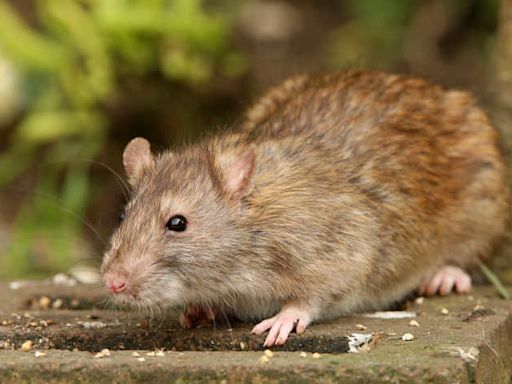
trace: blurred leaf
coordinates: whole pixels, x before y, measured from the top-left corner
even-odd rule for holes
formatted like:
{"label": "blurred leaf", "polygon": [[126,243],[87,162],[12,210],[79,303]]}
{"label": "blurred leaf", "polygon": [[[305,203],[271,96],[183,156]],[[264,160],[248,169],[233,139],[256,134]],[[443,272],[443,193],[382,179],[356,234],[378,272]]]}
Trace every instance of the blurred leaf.
{"label": "blurred leaf", "polygon": [[12,60],[16,61],[28,69],[35,70],[57,71],[69,58],[65,49],[56,42],[41,34],[30,30],[6,2],[0,2],[0,46],[4,53],[8,54]]}
{"label": "blurred leaf", "polygon": [[74,135],[82,135],[92,137],[93,133],[103,129],[106,124],[102,115],[89,111],[35,111],[24,120],[19,126],[16,132],[16,139],[34,145],[42,144],[69,136]]}

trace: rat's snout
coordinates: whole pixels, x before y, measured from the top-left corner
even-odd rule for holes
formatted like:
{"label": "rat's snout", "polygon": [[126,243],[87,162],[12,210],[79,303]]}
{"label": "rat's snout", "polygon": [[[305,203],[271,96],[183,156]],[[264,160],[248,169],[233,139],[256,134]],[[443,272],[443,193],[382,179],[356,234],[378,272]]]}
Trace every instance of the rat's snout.
{"label": "rat's snout", "polygon": [[113,294],[117,294],[126,291],[128,287],[127,284],[127,277],[125,273],[108,272],[104,277],[106,288],[110,290]]}

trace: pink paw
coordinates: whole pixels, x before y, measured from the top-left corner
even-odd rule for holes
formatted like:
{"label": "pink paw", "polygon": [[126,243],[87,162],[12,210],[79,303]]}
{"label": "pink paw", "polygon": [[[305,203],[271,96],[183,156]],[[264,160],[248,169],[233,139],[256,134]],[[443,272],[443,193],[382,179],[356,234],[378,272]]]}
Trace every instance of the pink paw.
{"label": "pink paw", "polygon": [[180,314],[179,319],[180,325],[185,328],[189,329],[195,327],[203,327],[209,325],[214,322],[216,314],[215,310],[209,308],[205,308],[201,306],[191,304]]}
{"label": "pink paw", "polygon": [[460,293],[468,293],[471,289],[471,278],[465,271],[460,268],[453,266],[445,266],[441,268],[428,279],[422,283],[418,291],[419,295],[432,296],[437,293],[442,296],[447,295],[453,291]]}
{"label": "pink paw", "polygon": [[278,314],[271,318],[264,320],[255,326],[252,331],[253,334],[260,335],[268,330],[269,332],[264,343],[264,347],[270,347],[274,345],[283,345],[287,340],[291,332],[295,329],[297,334],[302,334],[311,321],[310,316],[308,312],[295,306],[291,305],[289,306],[285,306]]}

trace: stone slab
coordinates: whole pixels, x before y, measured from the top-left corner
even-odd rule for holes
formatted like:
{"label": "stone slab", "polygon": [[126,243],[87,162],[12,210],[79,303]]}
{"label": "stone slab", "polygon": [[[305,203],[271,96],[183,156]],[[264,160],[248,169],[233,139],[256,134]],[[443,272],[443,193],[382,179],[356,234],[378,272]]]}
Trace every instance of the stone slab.
{"label": "stone slab", "polygon": [[[250,335],[251,324],[217,324],[213,327],[189,330],[182,330],[170,314],[153,313],[151,317],[138,313],[114,310],[106,304],[103,290],[86,286],[64,287],[46,283],[32,283],[14,291],[5,284],[1,285],[0,311],[0,377],[2,383],[35,382],[58,383],[70,382],[101,383],[121,382],[182,383],[192,382],[255,383],[321,382],[368,383],[509,383],[511,369],[512,303],[499,299],[491,288],[482,287],[475,289],[471,296],[451,296],[444,298],[425,299],[423,303],[409,303],[406,310],[415,312],[419,327],[410,326],[410,319],[378,319],[355,315],[327,323],[312,325],[303,336],[293,335],[285,347],[272,349],[274,355],[265,358],[262,345],[264,337]],[[360,353],[348,353],[348,336],[354,333],[373,334],[373,341]],[[21,344],[27,340],[34,341],[30,352],[21,352]],[[106,347],[111,351],[109,356],[95,358],[95,353]],[[406,333],[414,334],[414,340],[404,342],[401,337]],[[155,349],[165,350],[163,356],[150,356]],[[52,304],[60,299],[60,309],[52,309]],[[46,353],[41,357],[35,357],[35,351]]]}

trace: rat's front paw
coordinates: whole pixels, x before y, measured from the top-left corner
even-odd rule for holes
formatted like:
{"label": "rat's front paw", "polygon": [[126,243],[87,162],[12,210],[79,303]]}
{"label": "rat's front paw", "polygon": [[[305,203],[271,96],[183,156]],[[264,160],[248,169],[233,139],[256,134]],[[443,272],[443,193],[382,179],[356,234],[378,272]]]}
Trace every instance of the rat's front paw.
{"label": "rat's front paw", "polygon": [[213,309],[191,304],[180,314],[179,319],[180,325],[185,328],[189,329],[195,327],[202,327],[207,326],[211,324],[215,321],[216,313],[217,311]]}
{"label": "rat's front paw", "polygon": [[302,334],[311,321],[311,317],[309,312],[295,305],[287,305],[276,315],[274,317],[264,320],[255,326],[252,331],[253,334],[260,335],[268,330],[269,332],[264,343],[264,347],[270,347],[274,345],[284,345],[290,333],[295,329],[297,334]]}
{"label": "rat's front paw", "polygon": [[418,291],[420,295],[432,296],[438,294],[443,296],[448,294],[453,291],[460,293],[468,293],[471,289],[471,278],[463,269],[453,266],[444,266],[434,273],[430,278],[423,282]]}

